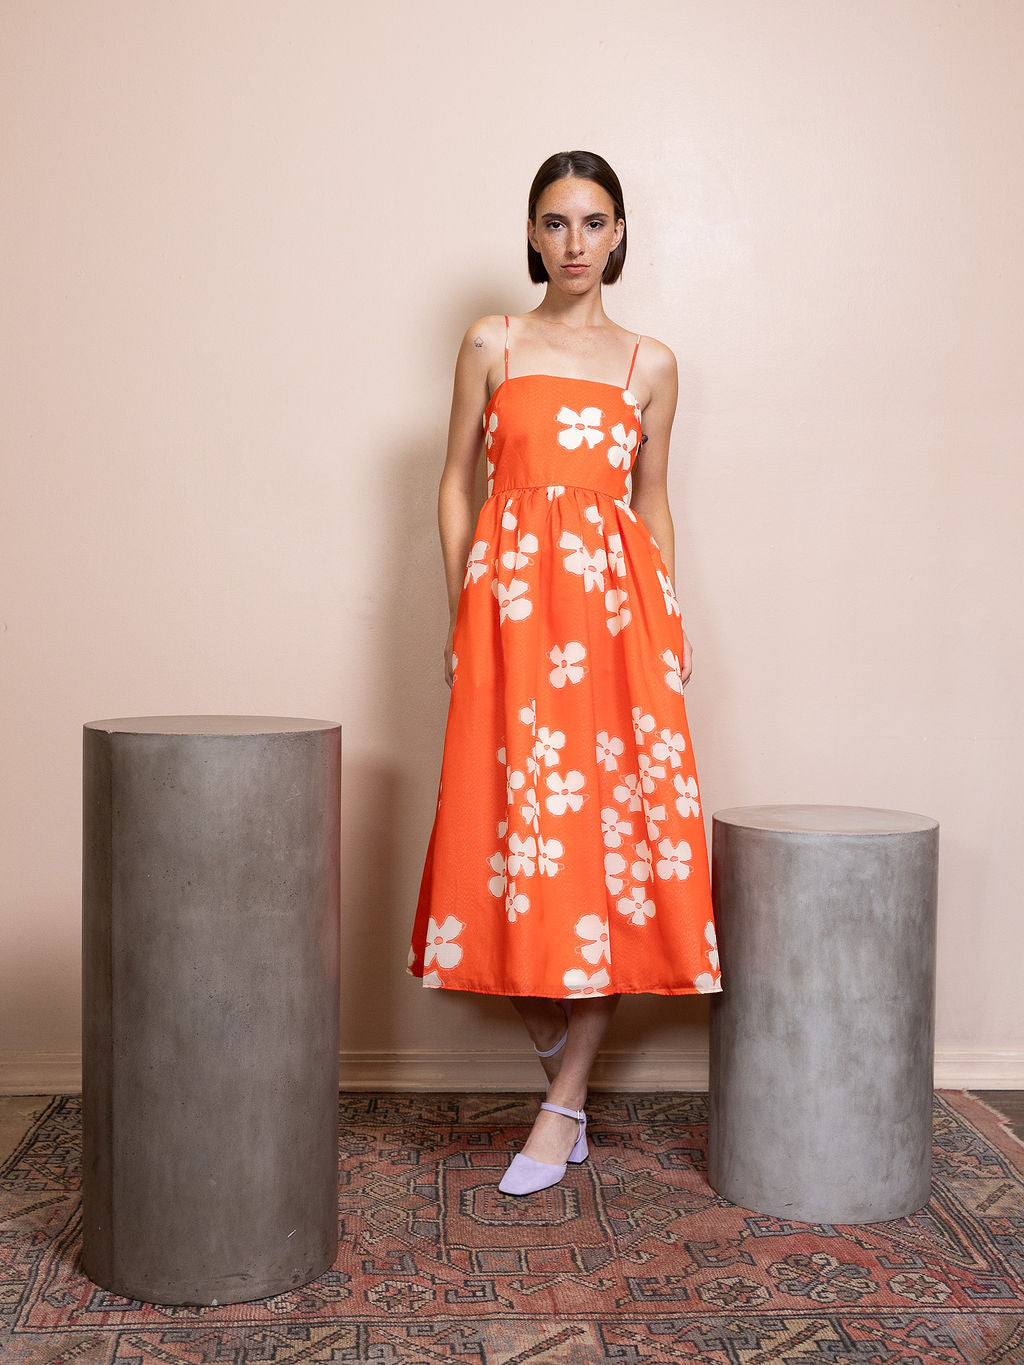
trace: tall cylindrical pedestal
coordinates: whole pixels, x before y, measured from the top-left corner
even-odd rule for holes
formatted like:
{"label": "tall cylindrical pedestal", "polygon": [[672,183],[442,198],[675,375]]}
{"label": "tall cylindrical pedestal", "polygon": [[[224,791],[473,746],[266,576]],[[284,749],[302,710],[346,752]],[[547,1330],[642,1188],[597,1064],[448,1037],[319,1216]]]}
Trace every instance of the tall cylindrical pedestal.
{"label": "tall cylindrical pedestal", "polygon": [[84,728],[84,974],[83,1193],[84,1269],[97,1284],[133,1299],[168,1304],[224,1304],[269,1296],[306,1283],[333,1263],[337,1246],[338,947],[339,921],[340,726],[331,722],[259,717],[183,716],[96,721]]}
{"label": "tall cylindrical pedestal", "polygon": [[920,1209],[930,1197],[938,824],[929,817],[856,807],[776,806],[725,810],[713,818],[713,885],[724,992],[712,1000],[709,1151],[709,1179],[714,1189],[737,1205],[783,1218],[815,1223],[858,1223],[896,1218]]}

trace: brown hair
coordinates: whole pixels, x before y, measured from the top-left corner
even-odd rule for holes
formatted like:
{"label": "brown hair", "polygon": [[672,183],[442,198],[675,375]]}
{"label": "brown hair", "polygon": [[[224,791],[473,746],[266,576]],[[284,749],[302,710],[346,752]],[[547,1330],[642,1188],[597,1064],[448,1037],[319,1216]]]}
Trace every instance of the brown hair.
{"label": "brown hair", "polygon": [[[609,256],[602,277],[602,283],[612,284],[621,276],[627,248],[623,195],[620,182],[615,172],[606,160],[597,154],[579,150],[554,154],[543,163],[536,174],[529,191],[528,214],[530,221],[534,221],[537,201],[546,188],[557,181],[571,176],[592,181],[606,191],[613,203],[615,218],[623,220],[623,232],[621,240]],[[545,283],[549,278],[541,257],[527,241],[528,267],[530,278],[534,283]]]}

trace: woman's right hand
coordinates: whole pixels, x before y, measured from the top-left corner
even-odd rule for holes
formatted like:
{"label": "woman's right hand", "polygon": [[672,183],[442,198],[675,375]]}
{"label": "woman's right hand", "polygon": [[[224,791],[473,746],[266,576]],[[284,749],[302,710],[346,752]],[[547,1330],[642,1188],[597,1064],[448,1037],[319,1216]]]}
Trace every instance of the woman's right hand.
{"label": "woman's right hand", "polygon": [[445,677],[446,683],[450,688],[453,684],[453,647],[454,625],[449,630],[444,648],[444,663]]}
{"label": "woman's right hand", "polygon": [[[454,620],[465,581],[467,562],[473,542],[476,513],[476,473],[484,443],[481,420],[488,402],[490,378],[500,380],[504,342],[504,317],[491,317],[478,320],[464,335],[456,368],[445,460],[438,492],[438,516],[450,620]],[[447,680],[451,684],[450,637],[445,649],[445,668]]]}

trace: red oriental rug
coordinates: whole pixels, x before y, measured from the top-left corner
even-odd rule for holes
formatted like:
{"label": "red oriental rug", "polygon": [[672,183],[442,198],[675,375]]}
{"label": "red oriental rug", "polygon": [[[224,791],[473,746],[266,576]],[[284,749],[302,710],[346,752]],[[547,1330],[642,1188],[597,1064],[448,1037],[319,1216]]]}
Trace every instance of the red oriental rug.
{"label": "red oriental rug", "polygon": [[1024,1361],[1024,1149],[981,1102],[959,1092],[941,1092],[934,1108],[935,1176],[931,1203],[916,1217],[857,1227],[789,1223],[731,1206],[705,1183],[705,1095],[595,1095],[589,1105],[592,1158],[550,1191],[523,1201],[501,1197],[494,1184],[531,1122],[537,1100],[519,1095],[342,1095],[340,1109],[339,1255],[332,1270],[305,1288],[259,1302],[220,1308],[161,1308],[123,1299],[90,1283],[79,1270],[79,1100],[55,1098],[0,1170],[0,1357],[5,1365],[112,1365],[337,1362],[509,1365],[674,1365],[684,1362],[737,1365],[1022,1365]]}

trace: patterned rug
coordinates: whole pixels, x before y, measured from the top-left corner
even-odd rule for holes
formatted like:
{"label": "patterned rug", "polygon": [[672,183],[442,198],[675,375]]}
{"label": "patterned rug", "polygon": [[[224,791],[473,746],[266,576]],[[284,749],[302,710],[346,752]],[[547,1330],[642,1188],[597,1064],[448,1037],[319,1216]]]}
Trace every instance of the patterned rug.
{"label": "patterned rug", "polygon": [[525,1201],[502,1198],[494,1183],[532,1121],[535,1098],[505,1095],[342,1095],[340,1109],[339,1256],[332,1270],[305,1288],[257,1303],[205,1309],[153,1307],[113,1295],[88,1282],[79,1270],[79,1100],[55,1098],[0,1171],[0,1359],[7,1365],[180,1362],[190,1365],[321,1362],[460,1362],[468,1365],[677,1365],[683,1361],[743,1365],[954,1365],[1020,1365],[1024,1360],[1024,1149],[982,1103],[959,1092],[941,1092],[934,1108],[935,1176],[932,1202],[916,1217],[857,1227],[789,1223],[731,1206],[705,1183],[706,1096],[598,1095],[589,1104],[592,1158],[553,1190]]}

